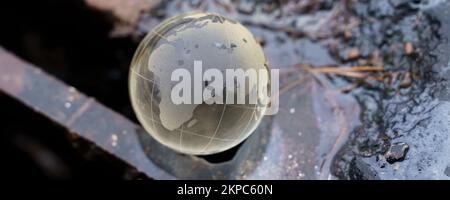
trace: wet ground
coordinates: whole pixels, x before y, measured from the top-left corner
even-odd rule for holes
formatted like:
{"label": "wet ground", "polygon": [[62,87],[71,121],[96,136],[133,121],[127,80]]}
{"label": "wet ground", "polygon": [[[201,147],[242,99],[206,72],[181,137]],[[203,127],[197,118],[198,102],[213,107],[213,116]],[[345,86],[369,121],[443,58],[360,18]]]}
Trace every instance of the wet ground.
{"label": "wet ground", "polygon": [[[383,0],[379,1],[305,1],[298,3],[279,4],[265,1],[242,1],[232,6],[217,0],[213,3],[174,1],[164,6],[163,12],[170,16],[182,12],[201,10],[223,13],[242,22],[250,28],[263,45],[271,67],[285,70],[284,85],[295,82],[298,75],[303,76],[304,72],[291,69],[297,64],[309,64],[317,67],[324,66],[383,66],[385,71],[376,78],[370,77],[364,80],[345,77],[319,75],[317,79],[308,79],[287,92],[281,98],[281,109],[279,114],[272,118],[272,139],[281,144],[268,144],[265,161],[270,162],[280,150],[287,152],[280,155],[287,156],[284,161],[271,161],[283,164],[271,168],[274,177],[297,178],[385,179],[446,179],[450,177],[444,173],[450,163],[450,128],[450,114],[448,97],[449,29],[449,3],[445,1],[408,1]],[[288,138],[296,144],[276,140],[278,134],[283,134],[282,141]],[[147,27],[145,16],[139,27]]]}
{"label": "wet ground", "polygon": [[[430,1],[430,3],[399,3],[382,7],[386,14],[378,13],[369,16],[364,11],[370,10],[382,5],[384,1],[378,1],[380,5],[358,5],[354,8],[356,13],[361,12],[360,18],[365,19],[373,17],[380,20],[376,23],[366,23],[360,28],[374,30],[384,30],[380,36],[376,31],[369,34],[360,33],[361,38],[374,38],[367,44],[379,50],[384,66],[392,73],[399,72],[399,74],[384,80],[383,83],[371,88],[365,87],[354,92],[363,108],[362,117],[363,126],[354,130],[347,145],[341,150],[340,155],[335,158],[334,167],[335,172],[340,178],[353,179],[365,178],[370,179],[448,179],[449,177],[445,170],[449,164],[450,142],[450,114],[448,98],[449,90],[449,74],[448,69],[450,53],[448,39],[450,35],[449,22],[449,2],[439,1]],[[407,56],[408,47],[403,45],[410,42],[414,48],[413,52]],[[396,21],[386,20],[383,16],[395,16]],[[366,40],[356,41],[356,45],[365,45]]]}
{"label": "wet ground", "polygon": [[[207,11],[221,13],[246,25],[263,46],[270,67],[281,69],[282,94],[279,114],[265,119],[256,133],[238,148],[215,156],[201,157],[195,161],[173,154],[174,161],[169,162],[150,153],[149,157],[180,178],[279,179],[449,179],[450,159],[450,20],[450,2],[445,0],[425,1],[386,0],[372,1],[332,1],[322,0],[300,1],[188,1],[174,0],[161,3],[144,12],[129,27],[111,23],[111,19],[86,8],[71,11],[80,15],[82,23],[62,18],[61,21],[52,18],[53,14],[61,14],[58,8],[44,18],[50,25],[34,22],[27,26],[11,29],[2,35],[0,44],[38,65],[47,66],[47,70],[128,117],[134,119],[128,100],[126,88],[128,64],[135,47],[143,35],[165,18],[189,11]],[[312,68],[362,66],[384,66],[384,71],[376,71],[364,76],[330,73],[310,73],[300,66],[306,64]],[[180,165],[192,165],[203,172],[190,168],[179,169]],[[48,33],[53,28],[48,26],[59,26],[59,31]],[[87,30],[98,29],[101,24],[101,31],[93,32]],[[144,147],[148,139],[142,138]]]}

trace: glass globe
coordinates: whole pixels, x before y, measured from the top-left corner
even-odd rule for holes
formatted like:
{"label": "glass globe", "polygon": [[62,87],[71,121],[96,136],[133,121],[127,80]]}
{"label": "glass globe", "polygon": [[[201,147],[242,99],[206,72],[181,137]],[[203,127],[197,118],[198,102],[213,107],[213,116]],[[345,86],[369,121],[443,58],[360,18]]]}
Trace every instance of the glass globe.
{"label": "glass globe", "polygon": [[[176,16],[164,21],[151,31],[147,35],[140,44],[133,58],[129,75],[129,89],[132,105],[138,119],[148,133],[160,143],[176,151],[187,154],[204,155],[222,152],[235,146],[247,138],[255,129],[262,119],[266,106],[259,104],[239,104],[235,103],[209,104],[204,102],[188,104],[176,104],[171,99],[171,91],[177,82],[170,79],[174,70],[182,68],[193,73],[195,61],[202,61],[203,71],[214,68],[224,72],[228,69],[236,68],[261,70],[268,74],[268,70],[265,57],[261,47],[250,32],[239,23],[216,14],[208,13],[191,13]],[[201,88],[206,88],[209,81],[205,81]],[[191,77],[193,82],[200,77]]]}

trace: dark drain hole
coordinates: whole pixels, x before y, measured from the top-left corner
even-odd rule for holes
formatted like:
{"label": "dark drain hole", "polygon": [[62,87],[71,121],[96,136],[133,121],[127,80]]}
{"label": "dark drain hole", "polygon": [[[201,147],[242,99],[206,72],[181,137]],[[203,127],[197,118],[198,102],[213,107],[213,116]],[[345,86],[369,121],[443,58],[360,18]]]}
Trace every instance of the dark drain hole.
{"label": "dark drain hole", "polygon": [[233,159],[237,153],[239,149],[245,141],[243,142],[242,142],[236,146],[226,151],[220,153],[209,155],[201,156],[197,156],[204,159],[210,163],[215,163],[213,164],[221,163],[229,161]]}

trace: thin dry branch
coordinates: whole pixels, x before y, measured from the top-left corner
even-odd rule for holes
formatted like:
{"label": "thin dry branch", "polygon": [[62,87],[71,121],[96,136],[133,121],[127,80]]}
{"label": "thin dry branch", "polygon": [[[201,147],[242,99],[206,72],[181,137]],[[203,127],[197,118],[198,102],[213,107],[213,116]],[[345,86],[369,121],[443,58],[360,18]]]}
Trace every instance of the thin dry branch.
{"label": "thin dry branch", "polygon": [[308,72],[314,75],[318,74],[316,73],[333,74],[343,76],[360,79],[371,78],[375,80],[379,80],[381,76],[377,75],[370,74],[370,72],[384,71],[384,67],[380,66],[364,66],[342,67],[311,67],[310,65],[304,64],[298,64],[296,66],[307,71]]}

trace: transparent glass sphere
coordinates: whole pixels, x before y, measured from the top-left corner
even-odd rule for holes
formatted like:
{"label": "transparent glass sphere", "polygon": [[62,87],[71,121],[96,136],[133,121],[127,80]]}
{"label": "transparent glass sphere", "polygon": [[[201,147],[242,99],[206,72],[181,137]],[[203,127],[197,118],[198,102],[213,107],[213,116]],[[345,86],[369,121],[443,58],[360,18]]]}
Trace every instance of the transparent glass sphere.
{"label": "transparent glass sphere", "polygon": [[[164,145],[181,153],[200,155],[211,154],[224,151],[237,145],[249,136],[256,128],[264,114],[266,107],[250,103],[242,104],[208,104],[204,102],[197,104],[175,104],[171,99],[171,90],[177,82],[171,81],[171,75],[174,70],[181,68],[187,69],[193,75],[194,61],[202,61],[203,71],[212,68],[223,70],[233,68],[264,70],[268,73],[265,56],[259,44],[248,30],[239,23],[216,14],[208,13],[190,13],[176,16],[164,21],[146,35],[134,55],[129,74],[129,88],[132,105],[139,121],[150,135]],[[193,81],[200,77],[191,77]],[[206,87],[207,83],[201,86]]]}

